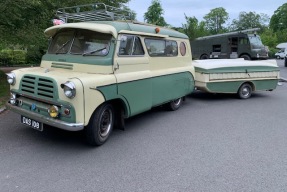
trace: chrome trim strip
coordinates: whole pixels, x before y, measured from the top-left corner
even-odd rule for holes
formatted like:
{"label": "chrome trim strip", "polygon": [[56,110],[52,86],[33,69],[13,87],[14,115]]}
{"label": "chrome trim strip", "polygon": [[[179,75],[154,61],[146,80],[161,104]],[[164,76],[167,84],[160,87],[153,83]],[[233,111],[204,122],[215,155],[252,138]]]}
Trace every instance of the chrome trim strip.
{"label": "chrome trim strip", "polygon": [[76,131],[83,130],[84,128],[84,124],[82,123],[69,123],[59,120],[48,117],[32,112],[25,110],[17,106],[15,106],[7,102],[6,105],[7,109],[22,115],[29,118],[33,119],[42,123],[45,124],[58,128],[65,130],[72,131]]}

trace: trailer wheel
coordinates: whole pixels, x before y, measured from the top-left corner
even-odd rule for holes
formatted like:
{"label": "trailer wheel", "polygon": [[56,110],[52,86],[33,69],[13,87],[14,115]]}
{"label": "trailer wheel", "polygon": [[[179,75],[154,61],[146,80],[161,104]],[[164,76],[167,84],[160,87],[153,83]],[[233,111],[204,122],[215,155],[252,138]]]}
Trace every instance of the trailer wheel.
{"label": "trailer wheel", "polygon": [[252,88],[250,84],[246,83],[242,84],[238,90],[238,93],[237,94],[240,99],[247,99],[251,96],[252,92]]}
{"label": "trailer wheel", "polygon": [[179,109],[182,103],[183,99],[182,97],[180,98],[179,98],[175,100],[171,101],[167,104],[166,105],[168,110],[174,111]]}
{"label": "trailer wheel", "polygon": [[250,56],[245,54],[243,55],[241,55],[240,58],[244,58],[244,60],[251,60]]}
{"label": "trailer wheel", "polygon": [[109,136],[112,131],[114,124],[114,110],[112,105],[108,103],[104,103],[97,109],[96,110],[92,116],[90,121],[85,130],[86,138],[88,143],[94,146],[99,146],[106,142]]}

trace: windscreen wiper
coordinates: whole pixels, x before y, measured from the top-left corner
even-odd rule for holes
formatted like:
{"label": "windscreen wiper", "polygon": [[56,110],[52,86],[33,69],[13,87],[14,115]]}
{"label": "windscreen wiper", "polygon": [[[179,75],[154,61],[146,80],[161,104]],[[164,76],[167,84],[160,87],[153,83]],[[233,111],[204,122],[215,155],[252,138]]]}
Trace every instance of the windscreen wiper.
{"label": "windscreen wiper", "polygon": [[55,54],[58,54],[58,50],[59,51],[65,47],[71,40],[71,39],[67,41],[60,47],[60,48],[55,51]]}
{"label": "windscreen wiper", "polygon": [[89,55],[103,50],[107,48],[105,47],[103,48],[94,50],[83,53],[82,56]]}

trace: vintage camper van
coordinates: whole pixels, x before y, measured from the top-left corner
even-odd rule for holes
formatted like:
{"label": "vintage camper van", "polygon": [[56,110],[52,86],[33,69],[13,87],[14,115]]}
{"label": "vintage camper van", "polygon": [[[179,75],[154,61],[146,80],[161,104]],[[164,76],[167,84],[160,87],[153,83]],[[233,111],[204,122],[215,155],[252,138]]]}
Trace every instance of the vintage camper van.
{"label": "vintage camper van", "polygon": [[87,142],[93,145],[101,145],[108,139],[113,127],[123,128],[125,119],[151,109],[156,106],[165,105],[171,110],[178,110],[185,96],[194,90],[194,68],[191,64],[191,52],[189,40],[187,36],[174,30],[127,20],[129,16],[122,10],[99,3],[65,8],[58,9],[58,18],[63,24],[53,26],[45,30],[45,35],[51,39],[47,52],[42,59],[40,67],[20,69],[7,74],[8,81],[11,87],[11,98],[7,104],[7,108],[21,115],[20,122],[33,128],[42,131],[45,124],[69,131],[85,130]]}

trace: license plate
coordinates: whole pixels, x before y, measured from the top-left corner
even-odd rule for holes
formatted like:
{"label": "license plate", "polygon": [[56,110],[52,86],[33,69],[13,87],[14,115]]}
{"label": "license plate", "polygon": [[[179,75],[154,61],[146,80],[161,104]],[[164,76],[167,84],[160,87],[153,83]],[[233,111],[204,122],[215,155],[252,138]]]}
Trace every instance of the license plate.
{"label": "license plate", "polygon": [[42,123],[41,123],[30,118],[29,118],[22,116],[21,117],[21,123],[22,123],[31,127],[34,129],[41,131],[43,131],[43,127]]}

